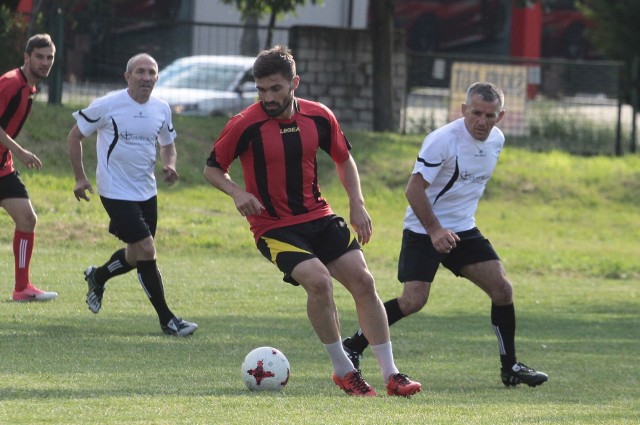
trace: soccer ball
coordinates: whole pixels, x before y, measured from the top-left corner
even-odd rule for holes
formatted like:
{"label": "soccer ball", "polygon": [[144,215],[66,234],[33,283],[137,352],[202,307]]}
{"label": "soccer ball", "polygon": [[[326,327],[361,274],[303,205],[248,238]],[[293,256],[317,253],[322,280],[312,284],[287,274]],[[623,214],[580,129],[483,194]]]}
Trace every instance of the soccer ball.
{"label": "soccer ball", "polygon": [[289,361],[281,351],[271,347],[259,347],[247,354],[242,365],[241,372],[243,381],[248,388],[253,391],[278,391],[285,387],[289,379],[290,373]]}

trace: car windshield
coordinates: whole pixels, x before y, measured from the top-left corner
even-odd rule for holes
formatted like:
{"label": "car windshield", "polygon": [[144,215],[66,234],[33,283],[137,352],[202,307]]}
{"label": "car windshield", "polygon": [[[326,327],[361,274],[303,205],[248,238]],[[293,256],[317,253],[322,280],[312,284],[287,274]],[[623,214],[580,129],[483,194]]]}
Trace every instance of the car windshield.
{"label": "car windshield", "polygon": [[231,85],[237,80],[239,75],[243,72],[243,68],[237,65],[206,63],[198,63],[194,64],[174,64],[169,66],[161,72],[159,76],[157,87],[189,89],[216,90],[229,90]]}

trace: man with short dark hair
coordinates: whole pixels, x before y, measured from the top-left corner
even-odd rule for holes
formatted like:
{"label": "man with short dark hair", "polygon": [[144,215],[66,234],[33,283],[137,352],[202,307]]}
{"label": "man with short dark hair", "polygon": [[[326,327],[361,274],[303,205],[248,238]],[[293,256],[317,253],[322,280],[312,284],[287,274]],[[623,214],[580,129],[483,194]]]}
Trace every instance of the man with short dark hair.
{"label": "man with short dark hair", "polygon": [[12,299],[19,302],[32,301],[45,301],[57,298],[57,293],[40,290],[30,282],[29,273],[34,244],[37,218],[26,188],[14,166],[14,157],[19,159],[29,169],[40,169],[42,165],[41,160],[32,152],[24,148],[15,140],[20,132],[30,112],[33,100],[37,91],[37,83],[48,76],[53,65],[55,54],[55,46],[49,34],[38,34],[31,37],[26,44],[24,55],[24,65],[6,73],[0,77],[0,207],[4,208],[15,223],[13,243],[15,279],[15,284]]}
{"label": "man with short dark hair", "polygon": [[[277,46],[259,53],[252,69],[260,101],[244,110],[230,120],[215,143],[206,164],[204,175],[210,184],[232,197],[238,212],[248,220],[259,251],[283,272],[285,282],[303,287],[307,294],[307,316],[333,363],[333,382],[351,396],[375,396],[376,392],[364,379],[348,358],[342,346],[338,313],[333,297],[333,278],[338,281],[353,295],[360,324],[369,337],[389,395],[410,396],[421,390],[421,384],[400,373],[394,363],[386,316],[360,246],[368,242],[372,232],[371,220],[365,207],[356,165],[350,153],[351,146],[344,135],[334,114],[324,105],[295,97],[294,93],[300,81],[291,52],[286,46]],[[335,164],[338,176],[349,198],[350,210],[350,223],[356,233],[355,238],[344,219],[334,214],[329,204],[321,195],[318,181],[316,155],[320,149],[326,152]],[[240,157],[245,183],[244,189],[232,181],[228,173],[231,162]]]}

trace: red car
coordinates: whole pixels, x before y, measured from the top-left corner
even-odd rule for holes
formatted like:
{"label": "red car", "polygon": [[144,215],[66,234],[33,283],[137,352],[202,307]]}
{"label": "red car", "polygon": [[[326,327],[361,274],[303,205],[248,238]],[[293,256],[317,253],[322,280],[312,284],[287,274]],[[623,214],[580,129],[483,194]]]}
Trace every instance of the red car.
{"label": "red car", "polygon": [[422,52],[443,51],[461,45],[482,41],[492,41],[504,37],[507,13],[507,2],[503,0],[396,0],[394,13],[395,27],[405,31],[407,39],[407,47],[411,50]]}
{"label": "red car", "polygon": [[541,57],[558,57],[572,59],[594,59],[600,56],[590,42],[587,36],[588,29],[594,27],[593,22],[589,20],[579,11],[574,6],[574,0],[542,0],[543,15],[542,19],[543,31],[541,51]]}

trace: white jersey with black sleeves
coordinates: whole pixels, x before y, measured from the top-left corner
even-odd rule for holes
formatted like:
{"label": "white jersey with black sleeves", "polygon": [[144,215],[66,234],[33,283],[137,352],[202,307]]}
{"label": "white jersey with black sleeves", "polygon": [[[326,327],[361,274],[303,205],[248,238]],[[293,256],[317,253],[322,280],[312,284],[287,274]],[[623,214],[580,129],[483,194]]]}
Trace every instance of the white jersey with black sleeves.
{"label": "white jersey with black sleeves", "polygon": [[172,122],[171,110],[166,102],[152,96],[143,104],[137,103],[128,93],[126,88],[95,100],[86,108],[72,114],[80,131],[85,137],[97,132],[97,157],[98,161],[96,175],[98,194],[111,199],[134,201],[143,201],[157,195],[157,186],[154,172],[157,155],[157,144],[164,146],[174,143],[176,135]]}
{"label": "white jersey with black sleeves", "polygon": [[[494,126],[488,138],[484,141],[475,140],[465,127],[464,119],[460,118],[430,133],[424,140],[413,169],[412,174],[420,173],[429,184],[425,191],[435,214],[442,226],[455,232],[465,231],[475,227],[475,214],[478,203],[493,172],[505,142],[505,138],[501,130]],[[427,233],[410,206],[406,210],[403,227],[417,233],[425,234]]]}

